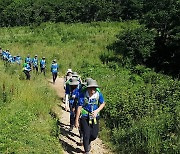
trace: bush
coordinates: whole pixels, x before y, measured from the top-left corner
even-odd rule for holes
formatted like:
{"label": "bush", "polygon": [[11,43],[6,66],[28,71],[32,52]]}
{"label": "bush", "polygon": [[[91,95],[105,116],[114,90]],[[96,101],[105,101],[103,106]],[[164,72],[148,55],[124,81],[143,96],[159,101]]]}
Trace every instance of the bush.
{"label": "bush", "polygon": [[143,26],[140,26],[140,27],[133,29],[125,29],[124,31],[117,35],[117,41],[112,45],[116,53],[123,55],[125,62],[130,60],[132,64],[141,64],[145,63],[147,59],[153,51],[154,47],[154,42],[155,34],[154,32],[147,29]]}

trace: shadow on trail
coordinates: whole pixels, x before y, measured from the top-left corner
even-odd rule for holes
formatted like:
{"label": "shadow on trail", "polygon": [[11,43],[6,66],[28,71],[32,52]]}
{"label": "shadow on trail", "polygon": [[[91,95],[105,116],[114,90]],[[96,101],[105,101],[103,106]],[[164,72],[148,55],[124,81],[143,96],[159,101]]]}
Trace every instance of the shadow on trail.
{"label": "shadow on trail", "polygon": [[61,105],[63,104],[58,104],[59,107],[61,107],[61,109],[67,112],[71,112],[70,111],[66,111],[65,109],[66,108]]}
{"label": "shadow on trail", "polygon": [[[63,135],[67,137],[68,136],[70,136],[75,137],[73,136],[79,137],[79,135],[72,133],[74,132],[69,131],[69,127],[71,126],[60,122],[58,122],[59,127],[62,134]],[[73,138],[72,140],[74,140]],[[75,129],[75,128],[74,127],[74,129]],[[75,142],[76,142],[76,141],[75,140]]]}
{"label": "shadow on trail", "polygon": [[[60,129],[61,135],[62,135],[64,136],[70,140],[71,140],[77,144],[78,146],[78,142],[71,137],[77,136],[78,138],[79,136],[68,130],[70,125],[65,124],[60,122],[59,120],[57,123],[57,124]],[[60,138],[59,140],[63,146],[66,151],[70,154],[79,153],[83,153],[83,151],[79,148],[75,148],[71,145]]]}
{"label": "shadow on trail", "polygon": [[79,148],[75,148],[67,143],[60,139],[59,140],[63,146],[69,154],[79,153],[83,153],[83,151]]}

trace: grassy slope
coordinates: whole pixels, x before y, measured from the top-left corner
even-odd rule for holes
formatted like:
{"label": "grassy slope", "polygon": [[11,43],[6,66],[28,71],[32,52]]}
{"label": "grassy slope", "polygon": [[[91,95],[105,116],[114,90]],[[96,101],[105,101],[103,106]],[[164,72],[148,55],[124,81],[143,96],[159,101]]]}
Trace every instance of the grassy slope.
{"label": "grassy slope", "polygon": [[[4,71],[3,63],[1,63],[1,88],[4,81],[5,91],[7,94],[7,101],[2,103],[0,115],[0,131],[1,129],[0,146],[1,152],[34,153],[42,153],[43,151],[47,153],[60,153],[60,148],[56,139],[52,136],[56,134],[51,131],[56,131],[55,121],[52,120],[49,114],[50,109],[56,102],[54,101],[55,97],[50,90],[46,88],[47,84],[42,79],[42,75],[35,79],[35,75],[32,75],[32,81],[28,82],[18,79],[22,78],[21,67],[19,68],[13,65],[9,67],[4,75],[3,71]],[[37,53],[39,57],[46,56],[48,64],[50,67],[51,60],[55,58],[57,59],[60,65],[61,75],[65,72],[68,67],[70,67],[77,70],[82,63],[102,64],[98,56],[105,51],[105,46],[114,40],[114,35],[120,30],[119,27],[124,24],[120,23],[104,23],[82,24],[74,24],[70,25],[46,23],[41,25],[40,27],[26,27],[0,28],[1,46],[4,49],[9,49],[13,55],[19,54],[24,58],[29,53],[33,56]],[[15,87],[14,94],[9,93],[11,87]],[[43,96],[45,92],[46,97]],[[9,73],[11,77],[8,77]]]}
{"label": "grassy slope", "polygon": [[18,53],[24,57],[29,53],[33,56],[37,53],[39,57],[45,55],[48,59],[49,64],[53,58],[57,58],[58,62],[62,67],[63,72],[69,67],[76,68],[82,64],[85,61],[92,63],[100,64],[99,55],[108,49],[104,48],[109,44],[114,41],[115,37],[114,36],[120,31],[122,27],[130,25],[131,24],[115,23],[101,23],[83,24],[77,23],[79,24],[66,24],[62,23],[58,24],[47,23],[37,27],[25,27],[9,28],[11,29],[6,28],[0,29],[1,45],[4,48],[9,48],[14,54],[18,54]]}
{"label": "grassy slope", "polygon": [[1,85],[0,91],[1,95],[0,100],[0,153],[13,153],[11,152],[20,153],[61,153],[61,147],[56,137],[57,128],[56,124],[56,120],[52,119],[51,115],[49,114],[50,110],[57,102],[54,92],[47,88],[48,86],[45,80],[40,76],[36,79],[28,82],[23,80],[19,80],[19,73],[21,76],[21,69],[16,71],[13,75],[14,69],[15,68],[10,66],[6,72],[4,68],[2,62],[0,62],[0,77]]}
{"label": "grassy slope", "polygon": [[[178,94],[178,82],[177,85],[170,79],[147,71],[140,76],[133,74],[129,70],[118,67],[114,64],[102,65],[99,56],[107,51],[106,46],[110,45],[115,39],[115,35],[125,28],[129,27],[133,28],[139,26],[134,22],[130,23],[111,23],[67,24],[61,23],[59,24],[45,23],[38,27],[24,27],[6,28],[0,29],[1,44],[2,48],[9,48],[14,55],[18,53],[24,57],[29,53],[33,56],[37,53],[39,57],[46,56],[49,70],[52,59],[56,58],[60,66],[60,72],[62,76],[69,67],[80,73],[84,77],[92,77],[97,80],[100,85],[107,102],[105,112],[108,120],[108,116],[112,117],[108,128],[116,128],[109,134],[105,135],[107,132],[107,128],[102,138],[107,139],[113,137],[113,141],[122,152],[126,153],[139,150],[144,152],[157,153],[166,146],[165,142],[163,143],[160,135],[158,135],[161,130],[164,135],[166,128],[165,122],[168,117],[170,123],[173,116],[168,110],[164,111],[160,110],[162,102],[166,102],[165,107],[169,105],[167,102],[169,98],[165,96],[164,91],[171,91],[174,85],[175,93]],[[35,138],[31,138],[32,142],[25,144],[28,146],[35,143],[38,138],[40,143],[44,138],[45,134],[40,135],[43,139],[39,137]],[[36,88],[43,79],[39,77],[31,82]],[[19,87],[27,84],[26,82],[16,79]],[[46,112],[43,112],[44,116],[48,118],[48,112],[52,106],[48,106]],[[148,141],[141,139],[143,133],[148,139]],[[168,146],[171,148],[177,148],[178,144]],[[32,125],[37,118],[37,114],[32,121]],[[27,105],[26,100],[25,100],[22,107]],[[23,139],[23,134],[22,137],[22,144],[26,143]],[[30,114],[34,115],[35,111],[31,111]],[[171,103],[175,103],[176,97]],[[123,127],[130,124],[130,127]],[[35,97],[33,97],[31,101],[32,103]],[[177,104],[177,114],[179,109]],[[42,127],[36,127],[41,130]],[[47,150],[51,147],[48,145]],[[42,94],[38,94],[38,96],[42,96]],[[180,121],[178,117],[176,121]],[[161,124],[162,128],[158,128]],[[176,143],[179,141],[175,141],[171,141]],[[6,146],[10,146],[7,142]],[[41,84],[46,86],[46,83]],[[40,103],[34,103],[37,105]]]}

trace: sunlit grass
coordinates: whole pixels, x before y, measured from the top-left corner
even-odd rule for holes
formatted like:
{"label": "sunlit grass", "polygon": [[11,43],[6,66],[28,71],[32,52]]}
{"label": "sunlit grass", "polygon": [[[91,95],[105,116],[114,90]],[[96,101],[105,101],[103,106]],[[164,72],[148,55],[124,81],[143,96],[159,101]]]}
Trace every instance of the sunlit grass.
{"label": "sunlit grass", "polygon": [[[101,90],[105,97],[106,105],[102,112],[102,116],[105,120],[101,125],[103,128],[101,134],[101,138],[107,142],[111,142],[110,147],[115,147],[118,152],[127,153],[161,153],[163,148],[164,153],[178,151],[178,143],[177,134],[179,118],[179,82],[173,80],[166,76],[151,71],[143,66],[136,67],[132,69],[124,68],[114,61],[108,62],[104,65],[100,59],[101,55],[105,54],[111,58],[114,56],[114,52],[107,49],[107,46],[112,44],[116,39],[116,35],[127,28],[137,28],[139,25],[136,21],[120,23],[116,22],[111,23],[105,22],[81,24],[82,23],[71,24],[57,23],[59,24],[49,23],[44,23],[37,27],[24,27],[4,28],[0,29],[0,36],[5,36],[0,39],[1,48],[5,49],[9,49],[14,55],[19,54],[24,58],[29,54],[33,57],[36,53],[40,59],[44,55],[47,61],[47,74],[46,79],[51,77],[50,68],[51,62],[55,57],[60,66],[59,75],[64,75],[68,68],[72,68],[73,71],[77,71],[84,78],[91,77],[97,80]],[[45,153],[57,153],[60,146],[57,139],[53,137],[56,130],[56,125],[54,120],[50,117],[49,113],[51,109],[57,102],[56,97],[52,91],[48,88],[48,84],[43,75],[36,75],[32,73],[31,81],[26,81],[22,72],[22,66],[16,67],[12,66],[5,69],[1,61],[0,70],[1,87],[5,84],[6,101],[2,102],[0,116],[0,136],[0,148],[2,152],[15,151],[21,153],[25,153],[37,151],[37,153],[42,153],[43,146],[45,149]],[[158,133],[165,134],[163,139]],[[120,60],[122,55],[117,55]],[[140,74],[135,72],[141,72]]]}

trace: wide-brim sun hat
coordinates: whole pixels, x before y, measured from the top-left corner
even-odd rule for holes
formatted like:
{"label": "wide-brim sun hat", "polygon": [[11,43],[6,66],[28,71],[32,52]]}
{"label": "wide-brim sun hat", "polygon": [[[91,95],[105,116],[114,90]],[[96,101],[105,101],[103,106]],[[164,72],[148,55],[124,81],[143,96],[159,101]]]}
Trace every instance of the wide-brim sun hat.
{"label": "wide-brim sun hat", "polygon": [[72,73],[72,69],[68,69],[67,72],[68,73]]}
{"label": "wide-brim sun hat", "polygon": [[85,79],[85,81],[80,84],[85,85],[87,86],[87,82],[89,82],[90,80],[94,80],[93,79],[89,77]]}
{"label": "wide-brim sun hat", "polygon": [[71,85],[78,85],[79,83],[77,79],[78,78],[72,78],[70,83],[68,84]]}
{"label": "wide-brim sun hat", "polygon": [[80,76],[76,73],[78,72],[72,72],[72,77],[77,77]]}
{"label": "wide-brim sun hat", "polygon": [[93,79],[89,77],[85,79],[85,82],[89,82],[90,80],[94,80]]}
{"label": "wide-brim sun hat", "polygon": [[96,81],[97,80],[89,80],[91,81],[87,82],[87,88],[92,88],[90,87],[98,88],[99,87]]}

